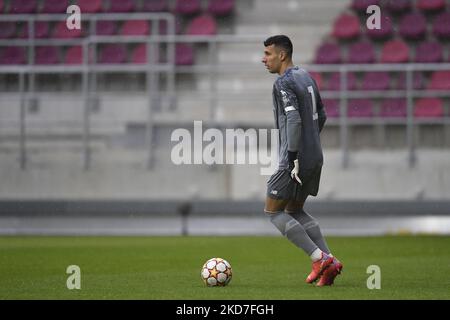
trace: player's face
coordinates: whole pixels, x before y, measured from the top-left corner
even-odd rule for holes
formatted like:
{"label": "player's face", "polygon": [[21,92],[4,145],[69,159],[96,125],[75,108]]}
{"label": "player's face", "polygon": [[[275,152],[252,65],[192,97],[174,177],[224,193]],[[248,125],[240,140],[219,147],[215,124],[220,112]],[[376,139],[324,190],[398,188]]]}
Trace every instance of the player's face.
{"label": "player's face", "polygon": [[276,49],[274,45],[269,45],[271,46],[266,46],[264,50],[264,55],[262,59],[262,63],[266,66],[267,70],[271,73],[279,73],[279,72],[281,65],[280,52]]}

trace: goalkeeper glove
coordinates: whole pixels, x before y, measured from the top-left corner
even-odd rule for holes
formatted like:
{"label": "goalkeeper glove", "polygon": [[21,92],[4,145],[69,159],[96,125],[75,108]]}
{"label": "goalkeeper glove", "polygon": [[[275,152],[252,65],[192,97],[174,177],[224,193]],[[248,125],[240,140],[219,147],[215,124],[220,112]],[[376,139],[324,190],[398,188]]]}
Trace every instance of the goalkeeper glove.
{"label": "goalkeeper glove", "polygon": [[290,174],[292,179],[295,179],[301,186],[302,184],[302,182],[298,175],[299,173],[299,163],[297,157],[297,152],[294,152],[288,151],[289,165]]}

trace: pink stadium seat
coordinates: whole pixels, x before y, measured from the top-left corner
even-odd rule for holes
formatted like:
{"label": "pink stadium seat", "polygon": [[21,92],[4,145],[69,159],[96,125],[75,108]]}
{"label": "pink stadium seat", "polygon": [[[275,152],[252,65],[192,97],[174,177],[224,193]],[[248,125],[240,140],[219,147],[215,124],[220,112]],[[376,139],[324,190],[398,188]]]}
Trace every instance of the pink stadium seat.
{"label": "pink stadium seat", "polygon": [[186,34],[189,35],[215,35],[217,32],[217,24],[214,18],[210,15],[202,15],[193,19],[188,25],[186,29]]}
{"label": "pink stadium seat", "polygon": [[443,101],[441,99],[437,98],[421,98],[416,101],[414,109],[414,116],[420,118],[432,118],[443,117],[444,115]]}
{"label": "pink stadium seat", "polygon": [[321,73],[317,72],[309,72],[311,76],[316,82],[317,85],[319,89],[322,89],[323,85],[323,78]]}
{"label": "pink stadium seat", "polygon": [[407,104],[405,99],[397,98],[393,98],[395,99],[385,99],[382,103],[380,109],[380,116],[386,118],[406,117],[407,113]]}
{"label": "pink stadium seat", "polygon": [[427,28],[427,22],[425,16],[418,12],[406,14],[401,18],[399,26],[399,33],[403,38],[411,40],[415,40],[422,39],[425,35]]}
{"label": "pink stadium seat", "polygon": [[386,9],[387,9],[391,12],[396,14],[400,14],[410,10],[411,8],[411,0],[388,0],[385,5]]}
{"label": "pink stadium seat", "polygon": [[[49,37],[50,29],[50,25],[48,21],[36,21],[35,24],[34,34],[35,38],[39,39],[42,38],[47,38]],[[21,38],[29,38],[28,23],[25,23],[21,32],[19,36]]]}
{"label": "pink stadium seat", "polygon": [[15,22],[3,21],[1,22],[0,23],[0,39],[5,39],[12,38],[16,36],[16,24]]}
{"label": "pink stadium seat", "polygon": [[[331,74],[327,82],[327,85],[325,86],[325,90],[337,91],[341,90],[341,77],[340,73],[336,72]],[[347,75],[347,86],[348,90],[356,90],[357,88],[357,79],[354,73],[352,72],[348,72]]]}
{"label": "pink stadium seat", "polygon": [[125,63],[127,59],[127,51],[125,46],[121,44],[109,44],[104,46],[100,52],[99,61],[98,60],[99,63],[108,64],[116,64]]}
{"label": "pink stadium seat", "polygon": [[390,86],[390,77],[388,72],[366,72],[363,77],[361,88],[363,90],[388,90]]}
{"label": "pink stadium seat", "polygon": [[[190,65],[194,64],[194,53],[192,45],[182,44],[177,44],[175,51],[175,65]],[[142,64],[147,63],[147,50],[146,44],[139,44],[133,51],[131,55],[131,62],[137,64]],[[160,62],[164,62],[164,57],[160,57]]]}
{"label": "pink stadium seat", "polygon": [[445,0],[417,0],[416,7],[417,5],[417,8],[423,11],[429,12],[433,12],[437,11],[444,10],[446,5]]}
{"label": "pink stadium seat", "polygon": [[207,8],[207,12],[216,16],[225,16],[230,14],[233,12],[235,5],[235,1],[233,0],[209,0],[208,6]]}
{"label": "pink stadium seat", "polygon": [[449,40],[450,38],[450,12],[443,12],[436,17],[433,22],[433,34],[437,37],[444,40]]}
{"label": "pink stadium seat", "polygon": [[359,18],[352,14],[348,14],[344,13],[338,17],[334,23],[332,35],[338,39],[343,40],[350,40],[356,38],[360,35],[360,23]]}
{"label": "pink stadium seat", "polygon": [[60,48],[53,46],[44,46],[40,47],[36,47],[35,56],[35,64],[42,65],[48,65],[61,63],[60,62],[58,49]]}
{"label": "pink stadium seat", "polygon": [[78,38],[82,36],[82,30],[84,29],[73,29],[71,30],[67,28],[66,21],[60,21],[56,26],[53,34],[53,38]]}
{"label": "pink stadium seat", "polygon": [[[424,87],[424,78],[422,73],[420,72],[414,72],[413,75],[413,89],[417,90],[425,88]],[[407,89],[406,88],[406,74],[407,73],[403,72],[399,74],[399,75],[397,83],[394,89],[403,90]]]}
{"label": "pink stadium seat", "polygon": [[25,47],[22,47],[15,46],[11,47],[5,47],[0,57],[0,64],[5,65],[15,65],[26,64],[27,62],[27,53]]}
{"label": "pink stadium seat", "polygon": [[341,50],[339,45],[335,43],[323,43],[317,50],[316,52],[315,63],[320,64],[338,64],[342,62]]}
{"label": "pink stadium seat", "polygon": [[418,45],[416,49],[416,53],[414,61],[420,63],[436,63],[443,62],[443,48],[441,44],[437,42],[423,42]]}
{"label": "pink stadium seat", "polygon": [[106,11],[111,12],[119,13],[122,12],[130,12],[135,11],[136,7],[136,3],[132,0],[119,0],[121,1],[115,0],[110,0],[109,2],[110,4],[109,9]]}
{"label": "pink stadium seat", "polygon": [[142,35],[146,35],[150,34],[150,27],[148,21],[144,20],[127,20],[129,21],[125,21],[120,34],[125,35],[135,36]]}
{"label": "pink stadium seat", "polygon": [[183,15],[189,15],[196,14],[201,12],[201,5],[200,0],[177,0],[175,4],[174,11],[175,13]]}
{"label": "pink stadium seat", "polygon": [[373,5],[380,5],[380,0],[353,0],[352,5],[352,9],[354,9],[356,11],[363,13],[365,13],[368,6]]}
{"label": "pink stadium seat", "polygon": [[115,21],[111,20],[100,20],[96,22],[96,34],[99,35],[103,35],[105,36],[112,35],[116,34],[117,30],[117,26]]}
{"label": "pink stadium seat", "polygon": [[348,116],[351,117],[373,117],[373,105],[372,100],[366,99],[353,99],[348,101]]}
{"label": "pink stadium seat", "polygon": [[363,41],[352,44],[349,49],[348,63],[362,64],[369,63],[374,63],[376,59],[375,56],[375,51],[374,47],[372,43],[367,41]]}
{"label": "pink stadium seat", "polygon": [[340,105],[338,100],[334,99],[324,99],[323,101],[323,105],[324,105],[327,117],[334,118],[335,118],[340,116],[340,112],[339,107]]}
{"label": "pink stadium seat", "polygon": [[41,13],[66,13],[67,8],[69,5],[69,1],[67,0],[43,0],[42,6],[40,10]]}
{"label": "pink stadium seat", "polygon": [[14,14],[26,14],[35,13],[37,9],[37,1],[35,0],[15,0],[10,2],[10,4],[9,13]]}
{"label": "pink stadium seat", "polygon": [[392,18],[389,16],[382,13],[381,16],[381,24],[380,29],[367,29],[367,34],[371,39],[376,40],[384,40],[391,37],[392,36],[394,31],[393,32]]}
{"label": "pink stadium seat", "polygon": [[82,47],[80,46],[72,46],[74,47],[70,47],[66,52],[66,53],[64,61],[65,64],[82,64],[83,62],[83,56]]}
{"label": "pink stadium seat", "polygon": [[430,82],[429,83],[427,89],[432,90],[450,90],[450,71],[448,70],[442,70],[438,71],[435,71],[431,76]]}
{"label": "pink stadium seat", "polygon": [[168,0],[143,0],[142,5],[142,11],[149,12],[167,12],[169,9]]}
{"label": "pink stadium seat", "polygon": [[97,13],[102,11],[102,0],[77,0],[77,3],[82,13]]}
{"label": "pink stadium seat", "polygon": [[407,44],[402,40],[398,39],[399,40],[391,40],[386,42],[383,46],[381,54],[381,63],[405,63],[409,61],[409,48]]}

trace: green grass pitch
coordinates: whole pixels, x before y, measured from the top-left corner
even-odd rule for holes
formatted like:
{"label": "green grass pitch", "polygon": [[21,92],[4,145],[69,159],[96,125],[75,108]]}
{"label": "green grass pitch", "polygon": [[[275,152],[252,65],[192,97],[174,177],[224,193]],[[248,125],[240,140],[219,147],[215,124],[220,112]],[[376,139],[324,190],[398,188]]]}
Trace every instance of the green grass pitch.
{"label": "green grass pitch", "polygon": [[[34,237],[10,236],[0,237],[0,299],[183,299],[210,299],[214,300],[233,299],[245,300],[252,299],[288,300],[307,299],[450,299],[450,236],[425,236],[340,237],[329,237],[328,242],[334,253],[344,264],[343,274],[337,278],[334,286],[321,288],[306,284],[304,280],[310,269],[310,262],[308,257],[282,237]],[[222,257],[231,263],[233,270],[233,278],[228,287],[206,287],[200,279],[200,269],[204,262],[211,257]],[[78,265],[81,270],[81,290],[68,290],[66,286],[66,268],[70,265]],[[378,265],[381,269],[381,289],[368,290],[366,283],[370,274],[366,273],[368,265]]]}

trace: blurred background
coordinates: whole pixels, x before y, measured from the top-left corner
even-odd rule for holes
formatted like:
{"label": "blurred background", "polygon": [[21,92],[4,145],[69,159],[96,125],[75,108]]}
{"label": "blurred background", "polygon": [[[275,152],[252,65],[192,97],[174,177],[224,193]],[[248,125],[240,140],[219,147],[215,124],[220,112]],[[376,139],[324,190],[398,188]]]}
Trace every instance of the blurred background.
{"label": "blurred background", "polygon": [[[268,74],[261,62],[264,40],[271,35],[286,34],[294,43],[294,63],[310,71],[320,87],[328,118],[321,135],[325,159],[319,195],[308,199],[306,210],[320,221],[324,233],[334,235],[367,235],[413,233],[450,234],[450,0],[340,0],[235,0],[0,0],[0,234],[155,235],[191,235],[278,234],[263,213],[267,176],[260,175],[260,164],[174,165],[170,154],[177,142],[171,141],[171,132],[182,127],[194,133],[194,121],[202,121],[203,129],[273,129],[272,85],[277,76]],[[381,29],[367,29],[368,5],[379,5]],[[73,3],[81,8],[81,29],[68,29],[66,21],[73,13],[66,10]],[[224,153],[232,152],[234,143],[224,143]]]}

